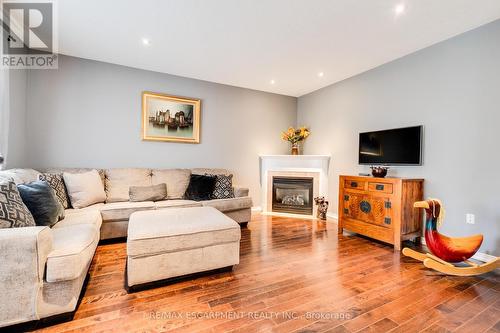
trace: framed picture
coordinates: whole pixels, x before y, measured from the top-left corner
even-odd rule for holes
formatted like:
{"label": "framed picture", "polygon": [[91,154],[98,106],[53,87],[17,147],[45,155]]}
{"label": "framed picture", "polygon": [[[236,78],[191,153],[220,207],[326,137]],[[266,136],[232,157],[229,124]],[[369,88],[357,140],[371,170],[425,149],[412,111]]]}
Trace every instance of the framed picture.
{"label": "framed picture", "polygon": [[195,99],[148,92],[143,92],[142,97],[142,140],[179,142],[188,143],[199,143],[200,137],[200,113],[201,103],[199,99]]}

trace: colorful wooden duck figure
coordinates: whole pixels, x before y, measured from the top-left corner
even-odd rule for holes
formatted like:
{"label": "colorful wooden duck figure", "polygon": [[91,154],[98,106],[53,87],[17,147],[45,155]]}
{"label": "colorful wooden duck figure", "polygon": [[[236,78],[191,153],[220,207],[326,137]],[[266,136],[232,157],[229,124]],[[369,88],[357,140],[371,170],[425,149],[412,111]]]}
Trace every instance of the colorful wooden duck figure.
{"label": "colorful wooden duck figure", "polygon": [[[408,248],[403,248],[403,254],[423,262],[426,267],[431,268],[446,274],[462,276],[466,276],[482,274],[493,270],[500,267],[500,258],[497,258],[487,263],[480,265],[468,260],[477,252],[482,243],[483,239],[483,235],[476,235],[468,237],[456,238],[448,237],[439,233],[437,229],[438,225],[444,220],[444,209],[438,199],[430,199],[426,201],[414,202],[414,208],[424,208],[426,213],[425,234],[426,244],[432,254],[423,254]],[[466,264],[461,266],[456,266],[451,263],[462,263]]]}

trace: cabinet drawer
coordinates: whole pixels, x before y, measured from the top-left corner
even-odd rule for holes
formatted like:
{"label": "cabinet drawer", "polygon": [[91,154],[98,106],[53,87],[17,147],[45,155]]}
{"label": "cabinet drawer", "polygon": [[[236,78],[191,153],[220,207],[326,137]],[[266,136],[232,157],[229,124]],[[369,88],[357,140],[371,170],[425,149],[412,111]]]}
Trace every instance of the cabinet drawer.
{"label": "cabinet drawer", "polygon": [[365,190],[365,184],[367,184],[363,181],[361,181],[350,179],[346,179],[344,183],[344,187],[347,188],[352,189]]}
{"label": "cabinet drawer", "polygon": [[368,185],[368,190],[374,192],[387,193],[392,194],[393,192],[393,185],[388,183],[369,182]]}
{"label": "cabinet drawer", "polygon": [[353,232],[373,238],[378,240],[392,244],[394,243],[394,233],[392,229],[389,229],[361,221],[354,220],[348,219],[344,219],[343,223],[343,227],[348,230]]}

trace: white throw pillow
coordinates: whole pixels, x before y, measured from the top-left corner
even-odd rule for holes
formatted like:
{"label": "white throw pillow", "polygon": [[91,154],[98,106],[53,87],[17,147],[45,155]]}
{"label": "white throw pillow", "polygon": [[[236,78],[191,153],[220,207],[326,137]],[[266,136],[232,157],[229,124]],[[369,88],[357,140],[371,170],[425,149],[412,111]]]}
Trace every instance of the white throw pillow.
{"label": "white throw pillow", "polygon": [[64,172],[63,176],[67,191],[73,208],[83,208],[96,203],[103,203],[106,199],[106,195],[101,178],[97,170],[93,170],[85,173],[70,173]]}

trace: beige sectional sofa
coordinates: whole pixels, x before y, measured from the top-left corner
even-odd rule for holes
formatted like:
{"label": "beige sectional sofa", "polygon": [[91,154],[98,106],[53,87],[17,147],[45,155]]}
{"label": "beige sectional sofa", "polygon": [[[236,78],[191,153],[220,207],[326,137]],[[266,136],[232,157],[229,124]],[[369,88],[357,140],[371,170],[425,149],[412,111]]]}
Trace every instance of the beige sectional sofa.
{"label": "beige sectional sofa", "polygon": [[[80,293],[99,240],[123,237],[127,236],[128,219],[133,212],[160,209],[209,206],[217,209],[240,224],[245,224],[250,220],[252,201],[246,188],[234,188],[235,198],[204,201],[199,202],[175,198],[160,201],[128,202],[128,190],[130,186],[154,185],[159,182],[167,182],[167,199],[170,188],[174,190],[182,187],[176,175],[185,180],[186,173],[203,174],[230,174],[226,169],[164,169],[108,169],[101,173],[106,193],[106,202],[96,204],[80,209],[66,209],[65,218],[52,227],[35,227],[0,229],[0,293],[3,297],[0,301],[0,327],[40,319],[75,310]],[[17,183],[27,183],[37,179],[39,172],[31,169],[16,169],[0,172],[0,177],[9,177]],[[47,169],[41,171],[50,173],[61,172],[79,173],[90,169]]]}
{"label": "beige sectional sofa", "polygon": [[[168,187],[183,188],[183,184],[179,184],[178,179],[186,177],[186,169],[144,169],[110,169],[104,170],[104,181],[107,198],[106,203],[99,203],[85,208],[82,210],[99,210],[102,217],[101,239],[108,239],[122,237],[126,237],[129,217],[133,212],[140,211],[158,209],[210,206],[217,209],[242,225],[250,221],[252,201],[248,194],[248,188],[234,188],[235,198],[200,201],[185,200],[180,198],[157,201],[129,202],[128,197],[129,186],[147,186],[167,182],[167,196],[170,196]],[[194,174],[231,174],[227,169],[212,169],[198,168],[189,170],[187,175]],[[52,168],[43,171],[51,173],[68,172],[84,172],[90,169],[84,169]],[[80,211],[83,209],[71,210],[66,210],[66,214]],[[165,177],[167,170],[169,174]]]}

